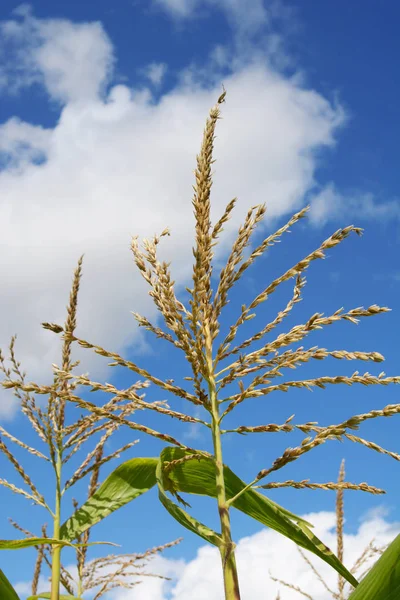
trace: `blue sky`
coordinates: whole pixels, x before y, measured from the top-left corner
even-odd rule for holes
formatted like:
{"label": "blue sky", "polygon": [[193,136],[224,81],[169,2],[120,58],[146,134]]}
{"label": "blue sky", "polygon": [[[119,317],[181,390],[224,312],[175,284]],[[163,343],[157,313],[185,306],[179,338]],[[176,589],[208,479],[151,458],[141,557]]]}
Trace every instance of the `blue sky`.
{"label": "blue sky", "polygon": [[[190,285],[193,221],[191,204],[193,171],[205,120],[224,83],[228,93],[217,130],[212,216],[215,222],[232,196],[238,196],[237,206],[216,253],[216,277],[250,206],[267,202],[266,220],[253,239],[254,244],[286,222],[294,212],[310,202],[311,213],[249,270],[234,292],[221,320],[223,332],[236,317],[243,302],[249,303],[260,290],[340,228],[352,224],[365,228],[363,238],[352,236],[309,267],[302,301],[276,332],[280,334],[313,314],[376,304],[393,308],[392,312],[353,324],[342,322],[308,336],[303,346],[381,352],[386,358],[384,365],[330,360],[309,364],[289,373],[290,379],[359,372],[399,374],[399,353],[396,343],[399,297],[400,200],[396,176],[400,89],[393,66],[400,47],[396,29],[400,8],[394,2],[379,11],[375,3],[253,2],[198,0],[121,1],[114,9],[104,2],[37,2],[31,7],[4,0],[0,9],[0,186],[3,244],[0,345],[6,354],[11,335],[17,333],[16,353],[32,382],[50,383],[52,363],[61,361],[58,337],[40,327],[41,321],[63,322],[73,272],[80,254],[85,253],[78,319],[78,335],[136,362],[161,377],[180,380],[189,373],[181,356],[136,328],[130,311],[137,311],[155,322],[158,317],[134,264],[129,247],[131,236],[149,237],[169,225],[172,234],[160,244],[164,259],[171,261],[179,295],[186,300],[185,286]],[[355,547],[361,544],[360,522],[387,532],[398,530],[399,463],[349,442],[331,442],[287,467],[281,477],[321,482],[335,480],[341,459],[346,458],[347,480],[383,487],[388,495],[379,497],[357,492],[346,493],[346,530]],[[117,541],[125,551],[139,551],[184,535],[184,542],[168,552],[169,561],[159,567],[179,578],[175,590],[147,589],[148,599],[183,598],[189,568],[199,568],[201,540],[178,526],[159,504],[154,490],[97,527],[96,538]],[[398,402],[398,387],[355,386],[276,394],[244,403],[230,422],[248,425],[280,423],[295,412],[297,422],[337,423],[353,415]],[[263,434],[226,438],[225,461],[246,481],[302,437],[289,434]],[[316,513],[329,537],[329,513],[334,507],[334,493],[288,489],[271,491],[270,497],[298,514]],[[74,357],[82,360],[77,372],[123,387],[132,383],[131,373],[107,367],[106,359],[77,348]],[[261,329],[288,302],[294,285],[288,281],[259,308],[257,317],[244,327],[239,341]],[[3,539],[14,535],[5,518],[10,516],[30,526],[39,509],[29,508],[24,500],[4,490],[0,494]],[[398,451],[398,421],[395,417],[364,423],[359,434],[394,452]],[[32,443],[32,435],[11,392],[0,392],[2,425]],[[188,429],[157,416],[140,413],[140,421],[207,449],[210,441],[196,429]],[[14,582],[29,580],[35,553],[29,550],[17,554],[5,553],[1,565]],[[260,525],[234,513],[234,537],[259,543]],[[213,503],[195,498],[192,510],[209,525],[217,525]],[[157,455],[162,445],[138,435],[140,442],[128,455]],[[131,431],[120,431],[112,450],[131,438]],[[16,480],[2,458],[2,477]],[[139,600],[143,591],[111,598]],[[147,399],[166,399],[151,386]],[[45,473],[36,473],[45,490],[49,487]],[[182,400],[169,398],[171,406],[183,410]]]}

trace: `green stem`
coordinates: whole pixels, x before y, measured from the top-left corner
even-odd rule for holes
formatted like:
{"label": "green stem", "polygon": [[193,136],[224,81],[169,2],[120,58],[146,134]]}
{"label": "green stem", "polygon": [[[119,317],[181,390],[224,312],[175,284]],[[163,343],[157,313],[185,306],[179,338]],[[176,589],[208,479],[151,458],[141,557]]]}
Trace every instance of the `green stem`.
{"label": "green stem", "polygon": [[[61,509],[61,479],[62,459],[61,452],[57,449],[56,474],[56,493],[55,504],[53,536],[54,539],[60,539]],[[61,564],[61,545],[52,545],[52,564],[51,587],[51,600],[59,600]]]}
{"label": "green stem", "polygon": [[82,578],[82,574],[83,573],[79,572],[78,587],[77,593],[77,597],[80,599],[82,595],[83,591]]}
{"label": "green stem", "polygon": [[[225,600],[240,600],[240,593],[236,562],[234,551],[235,546],[232,540],[229,507],[227,503],[225,486],[219,411],[219,405],[217,397],[215,378],[213,372],[212,359],[211,338],[208,334],[207,347],[207,361],[209,372],[208,385],[209,383],[209,396],[212,421],[212,433],[216,471],[216,481],[217,497],[221,528],[221,533],[223,542],[219,548],[222,562],[225,593]],[[207,326],[207,333],[210,334]]]}
{"label": "green stem", "polygon": [[223,543],[220,548],[221,559],[222,561],[225,592],[225,600],[240,600],[240,595],[236,563],[234,552],[234,545],[232,541],[229,508],[227,503],[223,467],[221,436],[219,428],[219,423],[218,404],[215,391],[215,384],[211,381],[209,385],[210,397],[212,409],[212,428],[214,451],[216,470],[216,480],[218,507],[220,518],[222,539]]}

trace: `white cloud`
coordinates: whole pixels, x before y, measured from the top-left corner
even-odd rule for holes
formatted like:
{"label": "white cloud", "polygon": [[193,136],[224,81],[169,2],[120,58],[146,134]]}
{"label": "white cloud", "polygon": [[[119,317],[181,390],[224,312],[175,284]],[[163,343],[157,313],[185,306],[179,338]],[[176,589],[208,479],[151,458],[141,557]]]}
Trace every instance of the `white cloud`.
{"label": "white cloud", "polygon": [[[210,0],[153,0],[152,7],[165,12],[174,24],[180,30],[189,23],[197,20],[203,23],[205,27],[214,25],[213,19],[215,12],[222,14],[231,30],[231,35],[224,45],[218,44],[211,52],[217,62],[221,62],[222,54],[224,63],[235,69],[239,65],[245,65],[258,54],[261,61],[267,60],[273,64],[275,68],[280,70],[290,64],[291,60],[284,48],[283,36],[275,31],[275,23],[287,21],[286,12],[280,9],[280,0],[275,0],[266,7],[263,0]],[[198,70],[201,66],[197,64],[193,67]]]}
{"label": "white cloud", "polygon": [[0,140],[0,154],[8,167],[23,168],[36,161],[40,161],[48,154],[51,132],[40,126],[33,126],[15,117],[8,120],[2,127],[3,134]]}
{"label": "white cloud", "polygon": [[43,83],[51,97],[55,100],[63,103],[75,101],[89,101],[98,97],[108,80],[114,61],[112,45],[100,22],[84,23],[73,23],[64,19],[37,19],[33,17],[29,6],[16,11],[15,19],[2,22],[0,26],[3,48],[7,47],[9,51],[6,57],[7,62],[3,69],[3,87],[18,90],[22,87],[36,82]]}
{"label": "white cloud", "polygon": [[241,0],[153,0],[154,4],[160,6],[173,17],[184,18],[194,18],[202,14],[201,9],[209,7],[218,9],[224,13],[228,21],[236,31],[251,33],[257,30],[268,23],[269,18],[268,13],[263,0],[248,0],[246,3]]}
{"label": "white cloud", "polygon": [[148,65],[142,70],[143,74],[147,77],[154,86],[159,86],[162,82],[168,67],[165,63],[159,63],[153,62]]}
{"label": "white cloud", "polygon": [[[240,540],[237,547],[237,560],[242,600],[261,600],[265,598],[275,598],[279,585],[269,578],[269,571],[275,577],[301,587],[316,600],[331,600],[331,596],[324,588],[301,557],[295,545],[289,540],[271,530],[266,529]],[[185,564],[162,557],[152,561],[151,569],[174,579],[173,587],[160,580],[146,580],[131,591],[118,590],[111,594],[107,600],[194,600],[222,600],[223,594],[220,560],[217,549],[209,546],[199,548],[195,559]],[[382,546],[392,541],[400,530],[400,524],[387,521],[384,514],[377,512],[367,514],[355,534],[346,534],[344,539],[345,555],[344,561],[347,566],[352,566],[373,537],[377,546]],[[315,525],[315,532],[331,549],[336,549],[335,530],[335,514],[328,512],[312,513],[304,517]],[[308,557],[331,588],[335,590],[337,586],[337,574],[333,569],[311,554],[307,553]],[[294,591],[281,586],[281,600],[299,600],[300,596]],[[373,564],[369,562],[365,567],[369,567]]]}
{"label": "white cloud", "polygon": [[[3,316],[0,326],[0,346],[5,352],[12,334],[19,333],[15,352],[27,372],[27,381],[52,382],[51,362],[60,363],[60,338],[40,327],[42,321],[64,322],[73,271],[80,255],[85,252],[78,313],[78,335],[121,354],[128,345],[140,352],[146,350],[130,311],[135,310],[154,320],[156,312],[133,262],[129,247],[131,235],[150,236],[170,225],[172,235],[161,246],[162,257],[173,262],[173,273],[178,285],[186,285],[191,274],[190,256],[193,236],[192,193],[193,171],[206,117],[220,93],[222,80],[228,93],[215,144],[216,165],[212,217],[215,222],[232,196],[238,196],[239,202],[216,253],[217,260],[228,250],[249,206],[268,201],[268,222],[302,207],[304,194],[313,186],[317,149],[334,145],[335,132],[343,120],[343,112],[314,91],[303,88],[296,78],[286,79],[259,58],[227,75],[213,63],[198,74],[192,69],[185,70],[178,84],[155,104],[148,89],[138,91],[121,84],[111,88],[105,98],[100,92],[101,82],[106,81],[114,49],[99,24],[76,24],[63,20],[40,20],[27,13],[22,24],[20,17],[5,24],[21,53],[34,46],[32,76],[40,78],[50,98],[65,101],[55,128],[47,129],[13,118],[0,126],[0,137],[7,167],[0,171],[0,212],[3,225],[2,246],[7,258],[0,266],[2,283],[1,306]],[[82,360],[78,372],[89,371],[92,378],[103,378],[108,360],[76,347],[74,357]],[[0,415],[10,415],[10,392],[1,391]],[[50,48],[58,58],[50,59]],[[71,48],[73,60],[66,60]]]}
{"label": "white cloud", "polygon": [[314,196],[311,201],[311,209],[309,213],[310,222],[315,225],[323,225],[331,219],[340,217],[341,219],[357,217],[385,222],[389,219],[400,219],[400,204],[399,200],[378,201],[373,195],[368,193],[342,194],[336,189],[333,183],[330,183]]}
{"label": "white cloud", "polygon": [[205,24],[205,27],[214,26],[213,18],[216,11],[223,14],[231,30],[231,35],[224,45],[218,44],[211,53],[217,63],[232,66],[243,65],[250,61],[257,55],[261,61],[268,60],[276,69],[281,71],[290,66],[294,69],[299,67],[295,62],[295,58],[286,51],[286,35],[292,34],[298,27],[298,20],[296,14],[296,9],[285,4],[280,0],[245,0],[180,0],[153,0],[152,7],[164,11],[170,18],[176,27],[180,29],[189,23],[197,20]]}
{"label": "white cloud", "polygon": [[162,7],[168,12],[174,16],[181,17],[179,18],[185,17],[185,18],[193,14],[193,12],[198,4],[199,4],[199,0],[154,0],[154,3]]}

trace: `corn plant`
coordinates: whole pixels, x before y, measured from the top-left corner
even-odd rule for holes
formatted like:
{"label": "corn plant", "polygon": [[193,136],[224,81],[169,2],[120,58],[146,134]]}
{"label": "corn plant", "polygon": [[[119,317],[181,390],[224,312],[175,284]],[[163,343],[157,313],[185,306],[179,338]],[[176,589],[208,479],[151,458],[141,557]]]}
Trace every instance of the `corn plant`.
{"label": "corn plant", "polygon": [[[118,403],[100,406],[68,391],[61,391],[62,396],[89,412],[89,418],[100,418],[144,432],[167,443],[159,457],[143,459],[140,470],[132,480],[139,495],[157,484],[159,498],[166,510],[182,525],[219,549],[226,600],[240,600],[240,590],[231,525],[231,510],[235,508],[291,539],[299,546],[310,551],[329,564],[354,587],[358,585],[357,580],[330,549],[312,533],[312,525],[271,500],[261,490],[278,485],[297,487],[294,481],[261,483],[274,473],[330,440],[349,440],[399,460],[400,456],[354,434],[361,424],[368,419],[392,416],[400,412],[400,403],[353,416],[340,423],[320,426],[315,422],[295,423],[293,414],[282,424],[239,425],[228,429],[223,422],[234,409],[247,400],[296,389],[324,388],[331,385],[386,385],[400,382],[400,377],[355,372],[350,376],[318,376],[308,379],[274,382],[287,369],[296,369],[306,362],[334,357],[339,360],[358,360],[380,364],[385,358],[378,352],[331,350],[317,347],[284,349],[300,342],[311,332],[341,321],[356,323],[362,318],[386,313],[390,309],[374,305],[355,308],[345,312],[341,308],[328,316],[316,312],[306,321],[271,339],[273,330],[284,321],[300,300],[305,283],[304,273],[312,262],[324,258],[326,251],[334,248],[352,234],[361,235],[363,229],[351,225],[336,231],[318,247],[265,287],[247,304],[242,305],[240,313],[224,338],[220,336],[220,318],[230,291],[253,263],[305,216],[309,207],[300,210],[280,229],[267,237],[245,258],[244,253],[254,231],[267,212],[264,204],[249,209],[224,267],[221,271],[215,293],[211,287],[213,249],[237,201],[230,201],[221,217],[213,226],[210,220],[213,152],[215,129],[226,94],[225,89],[210,113],[204,132],[200,153],[197,157],[193,203],[195,222],[195,243],[192,288],[186,288],[190,298],[188,307],[177,298],[169,264],[158,260],[157,248],[162,237],[170,234],[168,228],[151,240],[145,239],[140,251],[137,237],[133,237],[131,247],[137,268],[150,287],[149,293],[161,315],[169,332],[134,312],[137,324],[182,351],[191,370],[190,385],[175,383],[173,379],[164,380],[133,362],[77,336],[66,328],[54,323],[42,323],[44,328],[61,335],[65,341],[74,342],[112,360],[109,366],[124,366],[161,390],[186,401],[191,408],[184,412],[140,399],[129,389],[118,389],[113,385],[91,381],[89,377],[72,375],[64,368],[52,365],[61,382],[74,379],[76,383],[109,393],[136,406],[204,428],[212,442],[212,452],[192,448],[168,434],[144,426],[128,417]],[[287,449],[268,467],[261,468],[247,485],[224,463],[224,436],[228,433],[239,434],[297,431],[306,434],[301,444]],[[234,343],[239,330],[256,315],[254,311],[274,293],[282,283],[295,279],[292,297],[275,318],[259,331],[241,343]],[[215,531],[189,514],[182,493],[205,495],[215,498],[221,531]],[[62,537],[71,538],[68,532],[79,533],[97,521],[90,501],[62,526]],[[49,387],[8,381],[5,385],[44,394],[49,393]],[[374,493],[375,489],[366,484],[351,484],[358,490]],[[203,419],[191,415],[193,407],[202,408],[207,416]],[[236,383],[239,389],[234,393],[227,393],[226,387]],[[260,341],[262,345],[251,351],[246,349]],[[254,374],[251,383],[244,385],[244,379]],[[119,468],[129,468],[124,462]]]}
{"label": "corn plant", "polygon": [[[38,552],[32,583],[32,594],[31,599],[45,597],[58,600],[61,586],[73,597],[83,599],[83,594],[94,587],[98,588],[95,596],[96,600],[115,586],[129,587],[138,581],[136,575],[143,574],[143,565],[153,555],[178,542],[177,541],[149,550],[142,554],[111,555],[88,561],[87,552],[89,544],[90,528],[76,535],[71,531],[69,540],[61,537],[61,512],[66,493],[85,477],[90,476],[87,501],[94,498],[98,489],[99,473],[102,466],[136,445],[138,440],[131,441],[112,453],[105,455],[105,445],[121,424],[102,419],[95,415],[67,420],[68,408],[65,395],[61,395],[60,391],[67,392],[76,388],[75,383],[70,384],[56,375],[45,406],[41,406],[28,391],[22,396],[26,374],[20,371],[21,363],[16,360],[14,348],[17,336],[13,336],[9,347],[12,369],[7,368],[3,355],[0,350],[0,368],[5,376],[4,384],[11,381],[12,372],[17,376],[20,386],[15,388],[14,394],[19,398],[22,412],[29,421],[37,435],[40,449],[32,447],[16,437],[0,426],[0,452],[12,465],[24,483],[24,487],[19,487],[1,477],[0,485],[17,494],[21,495],[35,505],[45,510],[53,525],[52,535],[47,535],[47,527],[43,526],[39,537],[11,519],[11,524],[26,536],[23,540],[0,540],[0,549],[15,549],[34,546]],[[54,490],[54,499],[48,500],[13,453],[4,439],[18,446],[41,461],[53,476]],[[80,259],[73,281],[65,329],[72,333],[76,325],[77,302],[81,272],[82,259]],[[76,582],[61,562],[61,549],[66,545],[76,549],[78,578]],[[38,591],[39,576],[44,562],[51,571],[51,591],[42,595]],[[63,368],[69,373],[79,362],[71,363],[71,342],[66,340],[62,347]],[[110,404],[118,405],[124,416],[130,416],[135,408],[135,404],[116,397]],[[79,465],[72,473],[66,474],[70,461],[74,461],[80,455],[84,454]],[[118,503],[110,503],[104,515],[98,514],[98,521],[118,508]],[[144,387],[140,382],[129,388],[136,394]],[[88,451],[82,452],[89,442],[95,440],[95,445]],[[78,509],[78,502],[73,500],[74,512]]]}

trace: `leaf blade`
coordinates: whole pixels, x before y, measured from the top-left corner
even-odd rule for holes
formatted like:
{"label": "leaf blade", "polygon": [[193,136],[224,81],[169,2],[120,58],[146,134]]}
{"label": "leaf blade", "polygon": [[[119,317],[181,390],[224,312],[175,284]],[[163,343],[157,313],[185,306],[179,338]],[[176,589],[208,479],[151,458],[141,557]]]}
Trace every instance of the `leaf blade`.
{"label": "leaf blade", "polygon": [[[302,547],[312,552],[331,566],[354,586],[359,585],[357,581],[327,546],[312,533],[307,522],[253,489],[249,489],[238,498],[232,505],[237,509],[254,519],[287,537]],[[168,476],[171,486],[179,491],[183,492],[216,497],[215,468],[212,459],[205,457],[199,461],[195,460],[180,463],[168,472]],[[245,487],[245,483],[226,466],[224,466],[224,474],[227,498],[232,498]],[[161,452],[162,460],[170,462],[191,454],[191,452],[178,448],[167,447]]]}
{"label": "leaf blade", "polygon": [[50,545],[75,546],[77,546],[65,540],[59,540],[51,538],[42,538],[34,537],[30,538],[14,540],[0,540],[0,550],[18,550],[24,548],[48,544]]}
{"label": "leaf blade", "polygon": [[157,483],[155,474],[158,458],[135,458],[124,462],[115,469],[106,479],[92,497],[77,510],[61,527],[60,536],[63,540],[72,540],[116,510],[150,489]]}
{"label": "leaf blade", "polygon": [[2,570],[0,568],[0,598],[3,600],[19,600],[19,597],[11,584]]}
{"label": "leaf blade", "polygon": [[354,591],[350,595],[348,600],[397,600],[400,596],[400,533],[376,562],[369,572],[362,580]]}

